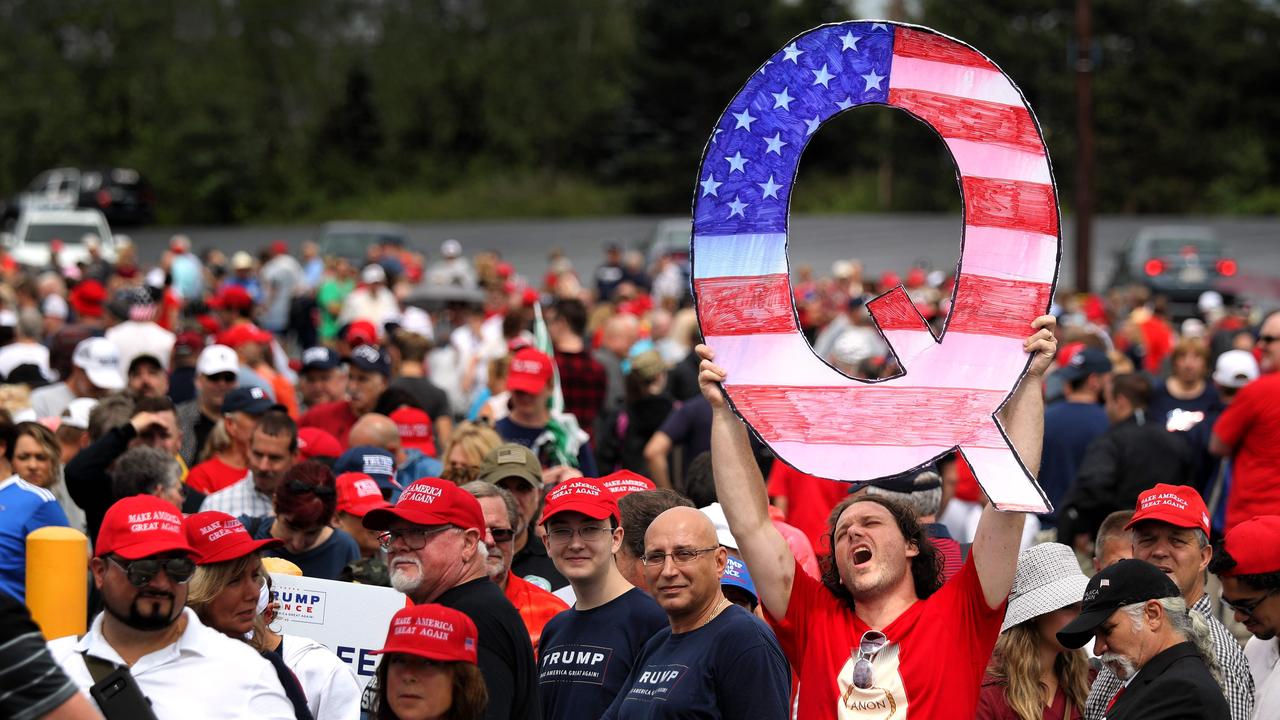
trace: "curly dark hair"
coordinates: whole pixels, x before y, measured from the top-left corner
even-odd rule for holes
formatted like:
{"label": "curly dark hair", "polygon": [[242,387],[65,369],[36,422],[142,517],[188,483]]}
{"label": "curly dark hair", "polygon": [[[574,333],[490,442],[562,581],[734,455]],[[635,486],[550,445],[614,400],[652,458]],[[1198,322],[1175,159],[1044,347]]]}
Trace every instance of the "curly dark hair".
{"label": "curly dark hair", "polygon": [[919,554],[911,559],[911,573],[917,598],[922,599],[929,597],[941,587],[943,582],[941,555],[926,535],[924,529],[910,509],[886,496],[854,495],[844,499],[833,508],[828,520],[828,532],[826,538],[830,552],[822,557],[822,581],[828,590],[852,610],[856,606],[851,592],[841,579],[835,557],[835,532],[837,524],[844,511],[858,502],[871,502],[882,506],[890,513],[907,543],[918,548]]}
{"label": "curly dark hair", "polygon": [[[1255,574],[1241,574],[1233,576],[1239,581],[1256,590],[1271,590],[1280,589],[1280,572],[1271,572]],[[1216,575],[1220,575],[1231,570],[1236,567],[1238,563],[1226,550],[1224,545],[1221,541],[1215,544],[1212,557],[1208,566],[1208,571]]]}

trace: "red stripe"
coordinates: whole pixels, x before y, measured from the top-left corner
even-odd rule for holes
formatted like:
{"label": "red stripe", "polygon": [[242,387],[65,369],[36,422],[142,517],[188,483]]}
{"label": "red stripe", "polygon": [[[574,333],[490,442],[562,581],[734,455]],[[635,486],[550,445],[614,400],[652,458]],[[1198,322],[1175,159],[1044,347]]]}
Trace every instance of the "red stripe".
{"label": "red stripe", "polygon": [[1051,293],[1051,284],[1014,280],[962,273],[958,277],[956,294],[946,331],[1024,339],[1032,334],[1031,322],[1046,311]]}
{"label": "red stripe", "polygon": [[1058,220],[1054,189],[1051,185],[1020,181],[971,177],[962,177],[962,187],[965,204],[965,223],[969,225],[1007,228],[1056,236],[1058,232]]}
{"label": "red stripe", "polygon": [[992,62],[976,51],[963,45],[952,39],[928,32],[899,27],[896,31],[892,53],[896,57],[907,57],[999,71]]}
{"label": "red stripe", "polygon": [[887,293],[876,298],[868,304],[868,310],[872,314],[880,329],[885,332],[897,330],[923,331],[928,329],[919,313],[902,287],[896,286]]}
{"label": "red stripe", "polygon": [[759,276],[730,276],[698,279],[694,282],[703,336],[738,335],[793,332],[798,331],[793,308],[789,278],[785,273]]}
{"label": "red stripe", "polygon": [[736,409],[764,439],[773,442],[802,442],[814,444],[846,445],[1007,447],[997,428],[989,419],[1008,391],[998,391],[866,385],[853,388],[731,385],[729,390]]}
{"label": "red stripe", "polygon": [[1027,108],[910,89],[890,89],[887,104],[909,111],[927,122],[943,137],[998,144],[1030,152],[1044,153],[1043,142]]}

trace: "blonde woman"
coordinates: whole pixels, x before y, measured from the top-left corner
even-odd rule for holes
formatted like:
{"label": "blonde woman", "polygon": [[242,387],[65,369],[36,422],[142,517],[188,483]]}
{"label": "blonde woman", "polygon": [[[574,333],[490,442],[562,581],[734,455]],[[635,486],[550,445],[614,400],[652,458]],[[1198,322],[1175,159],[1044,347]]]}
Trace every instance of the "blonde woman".
{"label": "blonde woman", "polygon": [[443,454],[444,468],[440,477],[460,485],[478,478],[481,463],[488,452],[503,443],[500,437],[490,426],[474,423],[463,423],[455,429]]}
{"label": "blonde woman", "polygon": [[1080,599],[1089,580],[1081,573],[1073,551],[1066,545],[1046,542],[1021,552],[1002,630],[981,689],[976,716],[977,720],[1082,720],[1085,702],[1092,678],[1086,653],[1082,649],[1070,650],[1060,644],[1055,634],[1080,613]]}

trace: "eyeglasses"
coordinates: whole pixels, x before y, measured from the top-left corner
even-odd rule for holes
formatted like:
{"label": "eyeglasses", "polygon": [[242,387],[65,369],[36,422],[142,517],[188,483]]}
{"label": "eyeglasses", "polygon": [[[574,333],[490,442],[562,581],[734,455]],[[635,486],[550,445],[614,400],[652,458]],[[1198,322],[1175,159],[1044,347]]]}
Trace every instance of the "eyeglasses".
{"label": "eyeglasses", "polygon": [[1280,340],[1280,336],[1264,335],[1259,335],[1258,339],[1258,343],[1264,345]]}
{"label": "eyeglasses", "polygon": [[309,494],[313,494],[322,500],[336,497],[336,492],[334,488],[326,486],[315,485],[299,480],[295,479],[288,482],[287,487],[290,492],[296,495]]}
{"label": "eyeglasses", "polygon": [[124,571],[130,583],[136,587],[142,587],[148,584],[163,570],[173,583],[184,584],[188,582],[196,569],[196,563],[188,557],[144,558],[136,560],[122,560],[114,556],[108,556],[109,560]]}
{"label": "eyeglasses", "polygon": [[221,372],[219,373],[205,375],[206,380],[210,382],[227,384],[236,382],[238,375],[232,372]]}
{"label": "eyeglasses", "polygon": [[[592,543],[612,533],[612,528],[597,526],[584,526],[576,530],[568,527],[559,527],[548,530],[547,535],[552,542],[558,544],[566,544],[571,542],[575,534],[585,542]],[[659,558],[659,564],[663,561]]]}
{"label": "eyeglasses", "polygon": [[700,549],[682,549],[669,553],[657,552],[644,554],[640,559],[644,566],[660,566],[665,565],[666,560],[669,556],[677,565],[683,565],[691,563],[704,553],[719,549],[719,545]]}
{"label": "eyeglasses", "polygon": [[514,530],[507,528],[490,528],[489,532],[496,543],[504,543],[512,541],[515,536]]}
{"label": "eyeglasses", "polygon": [[1251,601],[1234,601],[1228,600],[1224,595],[1222,598],[1223,603],[1232,610],[1243,615],[1247,618],[1252,617],[1258,606],[1267,599],[1279,591],[1276,589],[1271,589],[1261,596]]}
{"label": "eyeglasses", "polygon": [[873,661],[878,654],[888,643],[887,637],[881,632],[873,630],[868,630],[863,635],[858,646],[851,651],[851,657],[854,661],[853,670],[853,685],[860,689],[870,689],[874,684]]}
{"label": "eyeglasses", "polygon": [[420,550],[426,545],[428,538],[450,529],[458,529],[454,526],[448,525],[434,528],[411,528],[386,531],[378,536],[378,540],[381,547],[388,550],[398,540],[402,541],[409,550]]}

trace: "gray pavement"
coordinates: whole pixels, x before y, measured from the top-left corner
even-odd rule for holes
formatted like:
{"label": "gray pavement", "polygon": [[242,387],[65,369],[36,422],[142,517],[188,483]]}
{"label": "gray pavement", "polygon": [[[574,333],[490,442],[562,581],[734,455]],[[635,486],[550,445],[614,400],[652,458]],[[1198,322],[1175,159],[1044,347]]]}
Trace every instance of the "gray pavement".
{"label": "gray pavement", "polygon": [[[912,263],[923,262],[933,268],[952,269],[958,259],[961,225],[960,215],[886,214],[814,215],[792,217],[790,229],[790,261],[793,269],[804,263],[813,266],[817,273],[827,275],[835,259],[859,258],[868,272],[876,274],[884,270],[905,271]],[[557,220],[539,219],[469,222],[431,222],[406,225],[412,243],[434,260],[443,239],[457,238],[469,254],[482,249],[496,249],[522,274],[538,279],[546,268],[546,256],[556,246],[564,250],[585,280],[602,258],[604,244],[612,242],[633,248],[647,240],[661,217],[616,217]],[[1099,218],[1095,226],[1095,245],[1092,277],[1095,289],[1105,286],[1114,266],[1116,253],[1137,228],[1151,224],[1191,224],[1212,226],[1240,263],[1242,276],[1260,279],[1280,279],[1280,218],[1110,216]],[[229,253],[240,249],[255,252],[276,239],[285,240],[295,252],[302,242],[317,236],[319,225],[281,226],[142,228],[131,233],[138,245],[143,263],[156,260],[175,231],[189,235],[196,249],[216,246]],[[1074,285],[1073,220],[1064,218],[1060,286]],[[1263,282],[1258,285],[1273,288],[1280,284]]]}

